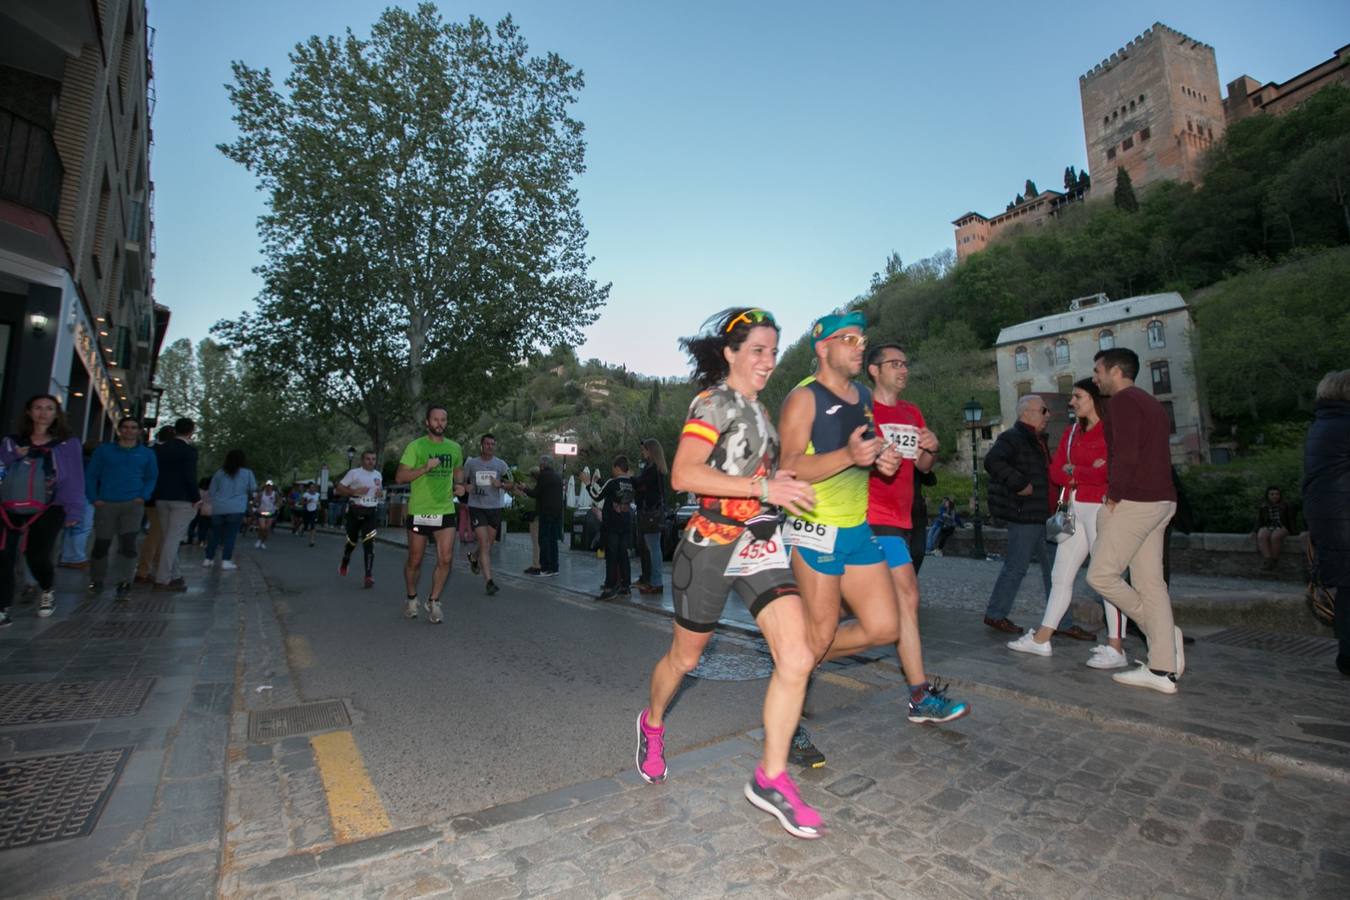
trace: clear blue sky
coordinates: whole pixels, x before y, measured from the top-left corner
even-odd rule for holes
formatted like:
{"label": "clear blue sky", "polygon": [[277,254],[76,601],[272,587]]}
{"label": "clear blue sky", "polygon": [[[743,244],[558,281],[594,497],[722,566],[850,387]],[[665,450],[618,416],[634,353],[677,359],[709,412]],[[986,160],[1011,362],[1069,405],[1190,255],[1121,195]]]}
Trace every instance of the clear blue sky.
{"label": "clear blue sky", "polygon": [[[653,375],[687,372],[675,342],[713,311],[740,302],[774,310],[789,343],[820,315],[860,294],[893,249],[908,263],[953,246],[951,220],[967,210],[997,213],[1030,177],[1042,188],[1060,188],[1064,166],[1086,164],[1077,77],[1158,20],[1215,48],[1221,85],[1247,73],[1262,82],[1287,80],[1350,42],[1350,3],[1329,1],[1114,3],[976,2],[945,4],[908,0],[822,3],[685,0],[679,3],[530,1],[439,4],[445,18],[463,21],[470,13],[493,22],[510,11],[535,52],[555,51],[587,75],[576,115],[587,125],[588,171],[579,184],[595,279],[613,284],[610,300],[578,353]],[[251,307],[258,288],[256,218],[264,207],[251,175],[214,149],[235,135],[225,88],[232,59],[270,68],[279,83],[288,71],[287,51],[310,34],[365,33],[388,3],[357,0],[240,0],[226,4],[149,0],[158,104],[153,118],[157,232],[156,299],[174,311],[168,339],[205,337],[212,323]]]}

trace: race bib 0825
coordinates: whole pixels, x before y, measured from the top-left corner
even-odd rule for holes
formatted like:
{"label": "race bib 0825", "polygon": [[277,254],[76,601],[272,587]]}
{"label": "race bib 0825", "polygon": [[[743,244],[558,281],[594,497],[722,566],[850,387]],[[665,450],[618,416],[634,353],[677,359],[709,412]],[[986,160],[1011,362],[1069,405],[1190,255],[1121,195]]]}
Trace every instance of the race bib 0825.
{"label": "race bib 0825", "polygon": [[839,527],[810,522],[796,517],[788,516],[783,529],[784,544],[812,550],[823,553],[833,552]]}

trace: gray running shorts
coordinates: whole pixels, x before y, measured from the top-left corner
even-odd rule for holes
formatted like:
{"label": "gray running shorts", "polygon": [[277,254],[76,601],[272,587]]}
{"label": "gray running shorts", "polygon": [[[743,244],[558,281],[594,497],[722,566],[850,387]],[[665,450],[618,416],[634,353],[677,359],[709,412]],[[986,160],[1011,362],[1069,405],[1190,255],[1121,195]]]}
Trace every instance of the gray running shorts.
{"label": "gray running shorts", "polygon": [[712,632],[719,620],[730,592],[735,591],[755,618],[771,602],[780,597],[800,593],[790,568],[770,569],[748,575],[727,576],[725,572],[736,548],[736,544],[703,546],[694,544],[684,537],[678,544],[672,559],[672,581],[676,623],[689,630],[699,632]]}

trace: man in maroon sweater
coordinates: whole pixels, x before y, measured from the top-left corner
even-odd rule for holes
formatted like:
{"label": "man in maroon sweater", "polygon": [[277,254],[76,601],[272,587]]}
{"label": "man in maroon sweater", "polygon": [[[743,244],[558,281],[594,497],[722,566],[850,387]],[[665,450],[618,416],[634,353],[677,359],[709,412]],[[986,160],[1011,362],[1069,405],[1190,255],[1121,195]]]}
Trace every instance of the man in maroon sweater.
{"label": "man in maroon sweater", "polygon": [[[1097,533],[1087,577],[1088,584],[1137,623],[1148,639],[1149,660],[1133,670],[1112,675],[1118,683],[1174,694],[1184,669],[1182,633],[1174,624],[1170,598],[1163,574],[1164,530],[1176,511],[1176,493],[1171,479],[1170,424],[1167,413],[1156,399],[1133,384],[1140,366],[1137,354],[1126,348],[1115,348],[1096,353],[1092,379],[1110,400],[1104,421],[1109,475],[1107,494],[1097,519]],[[1122,576],[1128,568],[1131,580],[1127,583]]]}

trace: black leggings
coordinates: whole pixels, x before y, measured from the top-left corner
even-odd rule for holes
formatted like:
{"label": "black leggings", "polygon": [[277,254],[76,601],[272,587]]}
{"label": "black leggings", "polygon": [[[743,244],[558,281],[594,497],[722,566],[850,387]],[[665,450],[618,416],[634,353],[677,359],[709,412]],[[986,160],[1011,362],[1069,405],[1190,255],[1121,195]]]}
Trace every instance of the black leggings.
{"label": "black leggings", "polygon": [[16,580],[15,571],[20,550],[26,538],[25,558],[42,591],[50,590],[54,582],[54,553],[57,542],[61,536],[65,515],[62,506],[51,506],[36,518],[24,533],[21,529],[33,516],[9,516],[15,527],[4,526],[4,547],[0,551],[0,610],[7,610],[11,604]]}

